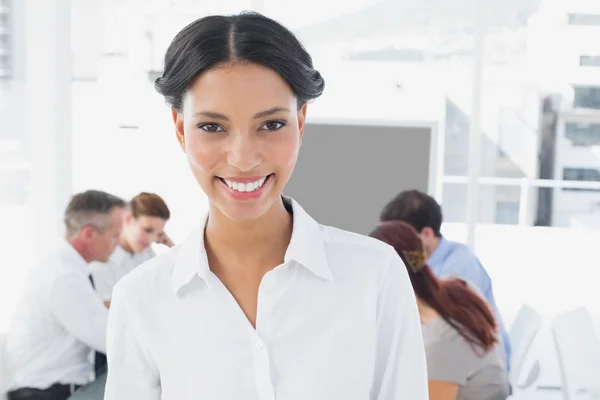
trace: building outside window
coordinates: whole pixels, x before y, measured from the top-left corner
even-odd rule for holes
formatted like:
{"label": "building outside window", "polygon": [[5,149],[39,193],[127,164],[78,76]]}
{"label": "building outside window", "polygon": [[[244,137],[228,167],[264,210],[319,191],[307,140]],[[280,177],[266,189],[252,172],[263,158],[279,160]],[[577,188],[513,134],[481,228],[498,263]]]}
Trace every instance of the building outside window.
{"label": "building outside window", "polygon": [[574,108],[583,109],[600,109],[600,87],[596,86],[574,86]]}
{"label": "building outside window", "polygon": [[568,15],[568,21],[570,25],[589,26],[600,26],[600,14],[589,14],[573,13]]}

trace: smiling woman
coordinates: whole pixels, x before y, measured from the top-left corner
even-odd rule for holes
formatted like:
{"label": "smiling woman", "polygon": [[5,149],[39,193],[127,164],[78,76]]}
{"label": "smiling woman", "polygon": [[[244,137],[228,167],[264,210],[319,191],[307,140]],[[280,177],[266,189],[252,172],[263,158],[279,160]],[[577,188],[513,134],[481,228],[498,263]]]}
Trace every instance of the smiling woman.
{"label": "smiling woman", "polygon": [[425,358],[415,299],[403,263],[390,246],[376,240],[318,224],[293,200],[281,195],[295,167],[303,135],[308,104],[322,93],[325,82],[312,63],[312,59],[294,35],[278,23],[259,14],[247,13],[233,16],[211,16],[194,21],[176,36],[165,55],[165,70],[155,85],[170,107],[178,140],[197,182],[209,199],[209,213],[189,239],[137,269],[118,283],[113,292],[108,340],[109,371],[105,400],[272,399],[423,400],[427,398]]}
{"label": "smiling woman", "polygon": [[[192,172],[208,197],[213,211],[222,213],[234,220],[253,220],[261,216],[268,217],[267,210],[286,214],[285,209],[272,207],[276,203],[281,203],[280,194],[290,178],[296,162],[306,114],[306,100],[298,100],[288,83],[275,71],[263,65],[228,61],[218,67],[207,70],[194,81],[183,98],[181,110],[174,109],[173,114],[178,140],[191,161]],[[256,192],[253,183],[264,182]],[[318,85],[323,85],[320,75]],[[251,190],[247,191],[248,182]]]}

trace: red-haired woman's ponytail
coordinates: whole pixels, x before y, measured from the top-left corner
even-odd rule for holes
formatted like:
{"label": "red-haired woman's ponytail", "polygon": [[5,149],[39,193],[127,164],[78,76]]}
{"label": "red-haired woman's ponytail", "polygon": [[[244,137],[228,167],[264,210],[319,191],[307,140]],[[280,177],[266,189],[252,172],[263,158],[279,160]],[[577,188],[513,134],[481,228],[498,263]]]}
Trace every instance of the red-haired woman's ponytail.
{"label": "red-haired woman's ponytail", "polygon": [[415,294],[420,300],[433,309],[448,323],[453,327],[469,342],[487,351],[491,350],[498,341],[497,336],[497,324],[488,304],[479,295],[472,291],[464,281],[458,279],[438,280],[425,262],[426,256],[417,257],[417,252],[423,252],[423,247],[421,241],[416,232],[410,225],[400,221],[388,221],[380,224],[370,235],[391,245],[401,257],[406,265]]}

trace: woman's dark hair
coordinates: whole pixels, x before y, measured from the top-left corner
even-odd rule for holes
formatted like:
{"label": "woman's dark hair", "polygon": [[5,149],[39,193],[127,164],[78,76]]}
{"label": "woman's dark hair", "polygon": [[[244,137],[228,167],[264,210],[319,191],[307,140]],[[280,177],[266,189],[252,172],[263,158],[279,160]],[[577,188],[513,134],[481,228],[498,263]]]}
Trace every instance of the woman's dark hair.
{"label": "woman's dark hair", "polygon": [[279,23],[260,14],[252,12],[244,12],[238,15],[226,16],[208,16],[194,21],[176,35],[165,54],[163,76],[155,80],[155,88],[165,99],[168,105],[177,111],[181,111],[183,98],[186,92],[203,72],[228,62],[237,63],[249,62],[261,65],[277,72],[289,85],[296,96],[299,107],[321,95],[324,89],[324,80],[318,71],[313,68],[312,59],[298,39],[287,29]]}
{"label": "woman's dark hair", "polygon": [[459,279],[438,280],[426,263],[426,258],[420,238],[414,228],[407,223],[400,221],[387,221],[382,223],[369,235],[392,246],[404,261],[416,296],[427,305],[432,308],[466,340],[470,343],[480,347],[487,352],[498,342],[497,335],[497,324],[488,304],[477,294],[470,289],[465,282]]}

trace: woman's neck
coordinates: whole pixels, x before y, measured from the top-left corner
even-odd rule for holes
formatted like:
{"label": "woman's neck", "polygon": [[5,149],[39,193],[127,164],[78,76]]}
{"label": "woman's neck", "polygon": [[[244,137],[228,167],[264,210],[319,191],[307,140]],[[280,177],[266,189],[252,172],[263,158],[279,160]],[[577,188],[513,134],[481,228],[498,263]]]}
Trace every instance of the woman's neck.
{"label": "woman's neck", "polygon": [[421,322],[423,324],[425,324],[435,319],[439,318],[440,315],[431,307],[421,300],[422,299],[417,298],[417,304]]}
{"label": "woman's neck", "polygon": [[210,256],[216,256],[220,264],[243,265],[250,268],[264,266],[264,263],[274,259],[282,259],[289,244],[291,238],[293,219],[285,207],[283,201],[279,201],[264,215],[257,220],[247,221],[236,221],[232,220],[211,205],[205,232],[205,245]]}
{"label": "woman's neck", "polygon": [[133,254],[134,252],[132,248],[124,235],[121,235],[119,239],[119,246],[129,253]]}

